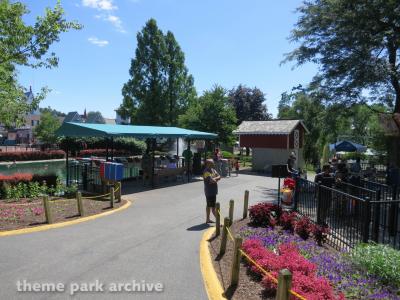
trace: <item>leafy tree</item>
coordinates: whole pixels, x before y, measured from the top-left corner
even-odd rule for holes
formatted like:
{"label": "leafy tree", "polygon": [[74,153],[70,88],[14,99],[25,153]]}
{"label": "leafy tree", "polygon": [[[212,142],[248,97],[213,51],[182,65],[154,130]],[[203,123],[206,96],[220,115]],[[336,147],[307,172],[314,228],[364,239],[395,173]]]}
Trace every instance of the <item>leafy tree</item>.
{"label": "leafy tree", "polygon": [[278,107],[278,118],[285,119],[302,119],[310,132],[305,136],[304,153],[306,161],[316,164],[323,153],[324,145],[345,139],[360,143],[379,151],[383,151],[386,145],[386,139],[379,123],[377,111],[385,112],[387,108],[381,104],[375,104],[371,106],[364,104],[356,104],[348,108],[341,104],[335,103],[328,105],[322,105],[317,91],[303,88],[299,86],[292,89],[291,93],[284,92]]}
{"label": "leafy tree", "polygon": [[58,42],[61,33],[73,29],[80,29],[82,26],[74,22],[70,22],[66,21],[64,12],[59,1],[53,9],[47,8],[43,16],[38,16],[34,25],[27,25],[24,21],[24,16],[29,13],[27,8],[22,2],[11,2],[8,0],[0,0],[0,112],[0,122],[7,126],[18,125],[23,123],[24,114],[29,112],[36,108],[38,104],[45,96],[47,92],[47,88],[42,88],[40,93],[37,94],[31,106],[27,103],[23,88],[18,83],[16,69],[17,66],[23,66],[35,68],[45,67],[50,68],[58,66],[58,59],[54,53],[48,53],[49,48],[54,42]]}
{"label": "leafy tree", "polygon": [[61,117],[65,117],[66,115],[66,114],[62,112],[55,109],[52,109],[49,105],[48,107],[42,108],[39,109],[40,113],[49,112],[56,116]]}
{"label": "leafy tree", "polygon": [[186,113],[180,116],[179,121],[180,125],[185,128],[202,131],[210,132],[218,134],[218,140],[223,143],[232,144],[235,140],[232,132],[236,127],[237,120],[234,109],[230,103],[225,89],[219,86],[214,86],[211,90],[205,91],[201,97],[199,97],[198,101],[191,103]]}
{"label": "leafy tree", "polygon": [[105,124],[105,120],[101,113],[102,112],[96,111],[89,111],[87,114],[87,122],[90,123]]}
{"label": "leafy tree", "polygon": [[316,164],[318,161],[321,146],[318,142],[321,136],[322,126],[321,127],[323,116],[323,107],[300,86],[293,89],[291,93],[283,92],[278,108],[278,118],[283,119],[299,119],[303,120],[305,125],[309,131],[309,133],[305,135],[304,142],[304,157],[306,161]]}
{"label": "leafy tree", "polygon": [[129,73],[131,77],[124,85],[122,90],[123,102],[118,111],[122,117],[131,117],[131,121],[139,124],[152,125],[177,125],[178,115],[184,112],[188,104],[195,96],[195,91],[193,85],[193,77],[189,75],[184,63],[184,55],[171,32],[169,32],[165,35],[158,27],[155,19],[150,19],[141,31],[137,35],[137,47],[135,53],[135,58],[132,59]]}
{"label": "leafy tree", "polygon": [[35,127],[34,132],[37,139],[42,142],[48,144],[53,144],[57,142],[57,135],[56,137],[55,132],[61,125],[61,123],[57,116],[53,115],[50,111],[46,111],[42,113],[41,112],[41,116],[39,124]]}
{"label": "leafy tree", "polygon": [[271,118],[271,114],[268,114],[266,105],[263,103],[266,101],[264,93],[260,89],[256,88],[251,89],[243,85],[239,85],[236,89],[232,89],[229,93],[229,100],[235,109],[238,121],[238,125],[244,121],[258,121],[267,120]]}
{"label": "leafy tree", "polygon": [[365,103],[372,101],[393,105],[391,110],[400,114],[400,66],[399,62],[400,52],[400,2],[396,0],[352,0],[311,0],[306,2],[297,10],[301,15],[291,36],[292,41],[299,42],[300,46],[287,56],[287,60],[294,60],[301,64],[311,61],[320,65],[319,74],[314,78],[314,82],[320,84],[326,94],[325,98],[348,105],[355,103]]}

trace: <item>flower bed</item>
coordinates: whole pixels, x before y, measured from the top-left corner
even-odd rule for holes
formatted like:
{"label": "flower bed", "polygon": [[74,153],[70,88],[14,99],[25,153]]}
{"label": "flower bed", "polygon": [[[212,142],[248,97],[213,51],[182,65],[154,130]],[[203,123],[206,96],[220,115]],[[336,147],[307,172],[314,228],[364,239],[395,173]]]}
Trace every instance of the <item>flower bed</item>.
{"label": "flower bed", "polygon": [[[0,201],[0,231],[12,230],[16,229],[27,228],[45,224],[45,215],[43,203],[41,199],[28,199],[21,199],[21,201],[17,203],[8,203],[4,201]],[[63,222],[78,218],[79,218],[77,204],[77,200],[74,198],[70,199],[58,199],[50,203],[51,210],[54,223]],[[103,212],[110,208],[110,204],[109,201],[105,201],[89,199],[83,199],[83,205],[86,216],[98,214]],[[114,202],[114,209],[123,205],[127,201],[123,200],[120,202]]]}
{"label": "flower bed", "polygon": [[27,161],[55,159],[60,159],[65,157],[65,152],[61,150],[53,150],[51,151],[30,151],[10,152],[12,151],[4,152],[0,152],[0,161]]}
{"label": "flower bed", "polygon": [[[350,253],[340,253],[323,245],[326,240],[328,232],[327,228],[314,225],[309,219],[299,216],[295,213],[282,212],[277,206],[266,203],[261,203],[249,208],[250,223],[243,226],[238,232],[245,240],[242,249],[268,271],[275,275],[283,268],[288,268],[293,274],[293,290],[309,299],[400,299],[398,292],[400,287],[371,272],[372,268],[366,269],[356,263]],[[251,264],[247,264],[249,270],[259,278],[268,295],[274,294],[276,287],[267,276],[263,278],[257,268]]]}
{"label": "flower bed", "polygon": [[4,175],[0,174],[0,198],[10,201],[18,201],[22,198],[35,198],[41,195],[56,195],[58,196],[68,194],[72,194],[76,192],[76,186],[68,187],[67,188],[55,174],[50,174],[42,175],[27,173],[16,173],[12,175]]}

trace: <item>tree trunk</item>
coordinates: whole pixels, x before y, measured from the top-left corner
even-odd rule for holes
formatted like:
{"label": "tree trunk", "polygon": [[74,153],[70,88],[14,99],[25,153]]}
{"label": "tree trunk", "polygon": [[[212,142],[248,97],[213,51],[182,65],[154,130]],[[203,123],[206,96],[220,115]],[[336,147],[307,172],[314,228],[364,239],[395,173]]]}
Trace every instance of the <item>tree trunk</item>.
{"label": "tree trunk", "polygon": [[249,156],[250,154],[250,148],[248,147],[246,147],[246,156]]}
{"label": "tree trunk", "polygon": [[390,79],[396,95],[395,105],[394,109],[394,113],[400,113],[400,85],[396,63],[397,55],[397,49],[393,41],[391,39],[388,43],[388,47],[389,63],[391,71]]}

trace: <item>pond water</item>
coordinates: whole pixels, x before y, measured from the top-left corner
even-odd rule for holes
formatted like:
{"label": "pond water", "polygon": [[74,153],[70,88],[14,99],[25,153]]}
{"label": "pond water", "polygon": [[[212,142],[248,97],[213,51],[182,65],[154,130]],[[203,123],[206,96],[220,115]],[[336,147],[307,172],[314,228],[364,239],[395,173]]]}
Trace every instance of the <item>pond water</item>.
{"label": "pond water", "polygon": [[48,161],[44,162],[40,162],[18,163],[15,164],[11,162],[6,165],[0,165],[0,174],[7,175],[11,175],[15,173],[24,173],[41,174],[39,175],[48,174],[56,174],[60,178],[65,180],[66,174],[65,161]]}

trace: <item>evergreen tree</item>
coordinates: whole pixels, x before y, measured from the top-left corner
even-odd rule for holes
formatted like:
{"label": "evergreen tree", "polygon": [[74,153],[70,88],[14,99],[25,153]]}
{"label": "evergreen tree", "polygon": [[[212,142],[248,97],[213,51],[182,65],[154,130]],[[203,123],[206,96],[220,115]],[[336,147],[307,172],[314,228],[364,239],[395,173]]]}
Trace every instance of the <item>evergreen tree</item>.
{"label": "evergreen tree", "polygon": [[168,32],[166,35],[159,29],[155,20],[151,18],[146,24],[142,31],[137,34],[137,47],[135,52],[135,56],[132,60],[129,72],[131,77],[123,87],[122,91],[123,97],[123,102],[118,110],[121,116],[126,117],[131,117],[131,122],[136,124],[155,125],[176,125],[179,114],[183,113],[191,99],[195,96],[195,91],[193,85],[193,77],[189,75],[184,63],[184,55],[172,33]]}

